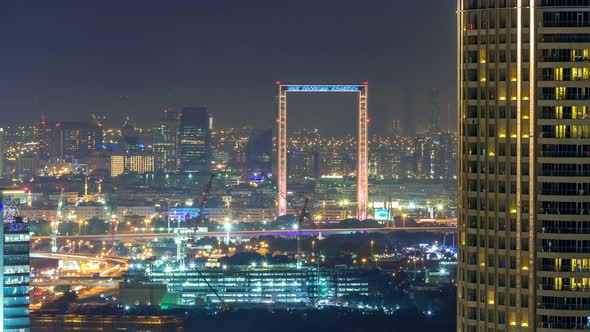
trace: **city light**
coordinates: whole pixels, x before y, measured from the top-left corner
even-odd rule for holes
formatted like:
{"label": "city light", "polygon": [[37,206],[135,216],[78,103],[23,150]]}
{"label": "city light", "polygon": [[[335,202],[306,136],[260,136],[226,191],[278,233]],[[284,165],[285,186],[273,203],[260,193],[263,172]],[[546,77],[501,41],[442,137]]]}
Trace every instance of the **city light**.
{"label": "city light", "polygon": [[[571,30],[581,35],[589,29],[582,9],[547,4],[535,11],[533,3],[518,0],[506,24],[493,7],[481,18],[479,4],[440,11],[423,4],[420,27],[403,29],[400,46],[418,38],[437,51],[431,66],[449,69],[457,63],[457,87],[452,86],[453,74],[437,80],[440,70],[431,70],[419,80],[405,80],[422,65],[410,46],[403,60],[390,56],[397,48],[378,42],[389,38],[383,22],[399,21],[413,4],[362,3],[362,7],[339,1],[338,8],[320,2],[296,4],[304,10],[263,5],[244,7],[241,14],[264,13],[259,19],[281,22],[274,37],[226,16],[203,10],[197,19],[211,26],[204,35],[191,23],[178,30],[175,23],[196,10],[185,4],[159,4],[147,9],[159,13],[156,34],[142,7],[115,27],[97,13],[118,13],[116,6],[102,2],[90,12],[68,7],[67,15],[49,6],[44,14],[55,18],[50,25],[17,11],[14,22],[27,22],[29,30],[61,35],[70,16],[95,24],[90,40],[100,40],[100,57],[79,57],[89,34],[83,31],[57,46],[68,50],[67,62],[85,66],[63,66],[59,79],[47,80],[55,70],[39,59],[51,59],[51,49],[33,41],[27,44],[35,57],[18,56],[18,70],[4,71],[5,82],[31,82],[12,85],[2,99],[6,120],[0,131],[0,204],[4,250],[4,289],[10,293],[10,308],[0,305],[1,330],[45,330],[50,327],[133,330],[185,330],[222,324],[228,331],[244,329],[244,317],[253,313],[271,331],[300,326],[341,329],[363,326],[411,326],[416,330],[468,330],[488,324],[549,329],[583,328],[588,320],[579,304],[586,286],[584,274],[590,270],[582,237],[587,187],[582,159],[590,155],[585,147],[588,91],[582,86],[590,79],[586,66],[590,52],[581,40],[572,41]],[[338,70],[318,71],[314,58],[296,58],[304,45],[287,37],[332,26],[341,33],[341,22],[358,22],[361,39],[317,35],[310,53],[327,54]],[[516,271],[516,284],[507,276],[477,287],[480,269]],[[131,29],[136,40],[150,40],[156,48],[139,43],[128,45],[112,37],[113,32]],[[16,27],[6,39],[6,50],[20,50],[17,41],[32,39]],[[448,23],[457,14],[457,35],[434,26],[436,14]],[[481,317],[482,309],[509,306],[515,309],[503,315]],[[440,32],[441,45],[453,46],[437,48],[418,31]],[[194,59],[205,70],[188,70],[178,53]],[[227,42],[227,30],[251,36],[237,43]],[[334,98],[351,105],[354,122],[346,122],[346,111]],[[517,295],[517,303],[493,290],[498,287]],[[179,76],[162,73],[189,73],[190,87]],[[572,298],[570,303],[547,300],[548,296]],[[384,66],[377,53],[390,57],[392,66]],[[101,72],[100,60],[108,59],[111,70]],[[137,58],[155,52],[158,62]],[[291,84],[276,73],[301,80]],[[519,52],[503,52],[503,42]],[[288,124],[288,114],[304,119]],[[165,42],[166,36],[181,36],[173,43]],[[543,46],[556,48],[538,55]],[[536,292],[521,292],[518,288],[528,287]],[[334,41],[351,44],[335,48]],[[214,12],[225,13],[227,4]]]}

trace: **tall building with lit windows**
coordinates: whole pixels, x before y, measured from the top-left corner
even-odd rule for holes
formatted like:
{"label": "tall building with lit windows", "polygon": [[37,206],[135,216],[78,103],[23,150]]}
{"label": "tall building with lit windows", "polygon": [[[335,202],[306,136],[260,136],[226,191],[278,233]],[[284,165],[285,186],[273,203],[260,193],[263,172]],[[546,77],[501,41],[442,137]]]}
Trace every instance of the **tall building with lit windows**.
{"label": "tall building with lit windows", "polygon": [[208,174],[210,166],[210,145],[212,125],[212,118],[206,107],[187,107],[182,109],[180,119],[178,133],[178,155],[181,172],[192,172]]}
{"label": "tall building with lit windows", "polygon": [[590,0],[458,0],[457,22],[458,52],[459,154],[459,229],[460,235],[458,281],[458,331],[562,331],[590,329],[590,116]]}
{"label": "tall building with lit windows", "polygon": [[163,111],[160,123],[154,130],[154,141],[153,145],[156,164],[156,170],[161,170],[165,172],[175,172],[177,169],[177,149],[178,127],[179,118],[178,117],[178,112],[168,109]]}
{"label": "tall building with lit windows", "polygon": [[29,297],[30,267],[29,257],[30,237],[29,223],[19,215],[18,209],[19,203],[18,198],[10,197],[23,195],[24,191],[7,190],[9,191],[0,191],[2,226],[0,230],[0,240],[3,250],[3,254],[0,258],[2,265],[0,269],[0,278],[4,291],[0,292],[1,320],[0,331],[7,332],[30,332]]}

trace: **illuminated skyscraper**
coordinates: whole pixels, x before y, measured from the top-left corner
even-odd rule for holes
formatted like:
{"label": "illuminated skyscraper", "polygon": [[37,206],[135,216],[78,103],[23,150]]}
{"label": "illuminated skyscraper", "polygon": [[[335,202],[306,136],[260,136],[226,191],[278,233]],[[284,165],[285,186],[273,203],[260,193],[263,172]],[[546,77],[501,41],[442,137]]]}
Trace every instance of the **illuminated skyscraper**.
{"label": "illuminated skyscraper", "polygon": [[[19,202],[9,197],[10,191],[1,191],[3,227],[0,230],[0,239],[3,250],[3,254],[0,259],[2,260],[2,267],[0,270],[0,280],[2,280],[3,292],[0,292],[1,318],[1,322],[0,331],[7,332],[25,332],[30,331],[29,304],[29,293],[30,271],[29,255],[30,235],[29,225],[22,217],[18,216],[18,206]],[[25,194],[21,190],[19,194]]]}
{"label": "illuminated skyscraper", "polygon": [[588,116],[590,95],[590,0],[459,0],[457,37],[459,44],[458,71],[459,133],[459,208],[458,331],[560,331],[590,329],[590,121]]}
{"label": "illuminated skyscraper", "polygon": [[210,142],[212,126],[212,118],[206,107],[202,107],[196,108],[192,107],[182,108],[180,119],[178,134],[180,172],[189,172],[208,173],[210,166]]}
{"label": "illuminated skyscraper", "polygon": [[178,113],[173,110],[164,110],[162,116],[159,126],[154,129],[154,155],[156,159],[156,169],[168,172],[173,172],[177,170],[177,150],[178,128],[179,120]]}
{"label": "illuminated skyscraper", "polygon": [[51,158],[52,154],[53,141],[53,130],[55,127],[55,125],[50,123],[43,118],[38,124],[38,132],[37,130],[38,138],[38,157],[40,161],[47,161]]}
{"label": "illuminated skyscraper", "polygon": [[84,160],[93,151],[97,150],[102,141],[102,127],[93,124],[82,122],[57,122],[53,131],[53,143],[55,146],[55,157],[70,162],[77,160]]}
{"label": "illuminated skyscraper", "polygon": [[433,152],[434,152],[432,138],[424,136],[416,137],[415,144],[415,163],[416,161],[415,171],[416,177],[422,179],[429,179],[433,178],[433,174],[432,163],[434,159]]}

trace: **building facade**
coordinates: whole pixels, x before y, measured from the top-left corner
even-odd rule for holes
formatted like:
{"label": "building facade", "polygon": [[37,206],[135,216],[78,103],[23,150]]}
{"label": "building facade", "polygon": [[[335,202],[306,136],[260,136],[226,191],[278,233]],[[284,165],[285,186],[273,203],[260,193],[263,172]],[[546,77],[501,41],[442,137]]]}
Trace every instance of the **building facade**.
{"label": "building facade", "polygon": [[[260,303],[284,305],[309,305],[319,300],[338,301],[349,295],[355,294],[369,296],[369,277],[366,270],[343,267],[339,267],[331,269],[322,269],[318,275],[317,269],[309,267],[298,269],[292,266],[259,266],[239,266],[201,269],[200,273],[194,270],[178,271],[151,271],[146,273],[147,278],[150,282],[167,284],[169,292],[179,294],[179,304],[192,305],[203,303],[219,303],[218,295],[225,303],[244,304]],[[217,296],[212,290],[217,290]],[[202,280],[206,279],[207,283]]]}
{"label": "building facade", "polygon": [[162,116],[159,126],[154,129],[154,146],[153,144],[156,165],[155,166],[156,170],[161,170],[165,172],[175,172],[177,169],[177,145],[178,133],[179,117],[177,112],[173,110],[164,110]]}
{"label": "building facade", "polygon": [[154,172],[154,155],[146,153],[139,154],[114,155],[110,157],[111,161],[111,170],[110,172],[112,177],[115,177],[125,173],[136,173],[141,174]]}
{"label": "building facade", "polygon": [[180,172],[185,172],[208,173],[210,166],[210,145],[212,125],[212,118],[207,109],[203,107],[197,108],[188,107],[182,109],[181,113],[178,134]]}
{"label": "building facade", "polygon": [[71,121],[56,122],[54,129],[52,130],[53,136],[52,143],[54,152],[52,156],[70,162],[77,160],[85,160],[92,151],[96,151],[102,143],[102,127],[92,124],[84,122],[69,122]]}
{"label": "building facade", "polygon": [[1,319],[1,326],[0,330],[6,332],[25,332],[30,331],[29,300],[30,266],[29,258],[30,234],[30,229],[27,220],[19,216],[18,206],[20,205],[19,199],[13,199],[10,194],[6,195],[2,191],[2,214],[3,226],[0,230],[1,231],[0,238],[3,250],[2,261],[2,269],[0,269],[0,280],[2,280],[3,291],[0,294],[0,304],[2,307],[0,311]]}
{"label": "building facade", "polygon": [[590,328],[590,174],[590,124],[588,113],[590,102],[590,0],[458,0],[457,22],[458,51],[459,155],[459,182],[458,213],[460,234],[458,280],[458,331],[564,331]]}

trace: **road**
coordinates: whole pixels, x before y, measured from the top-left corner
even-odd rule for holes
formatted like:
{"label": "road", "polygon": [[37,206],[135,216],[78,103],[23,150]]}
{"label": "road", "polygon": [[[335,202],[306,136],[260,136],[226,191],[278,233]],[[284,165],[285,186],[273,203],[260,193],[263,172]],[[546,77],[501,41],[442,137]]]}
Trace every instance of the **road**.
{"label": "road", "polygon": [[79,293],[80,298],[93,296],[116,289],[118,282],[122,280],[121,275],[128,267],[128,258],[115,256],[99,256],[91,254],[76,253],[31,252],[31,258],[39,258],[80,261],[100,261],[106,263],[108,268],[100,273],[98,277],[84,276],[61,276],[52,279],[44,277],[34,277],[31,281],[31,285],[37,287],[45,287],[61,285],[80,286],[92,287],[91,289],[85,290]]}
{"label": "road", "polygon": [[[456,227],[452,226],[426,226],[424,227],[405,227],[359,228],[341,228],[319,229],[302,229],[301,234],[306,236],[323,235],[349,234],[358,233],[386,233],[398,231],[446,233],[456,231]],[[99,241],[119,240],[144,240],[167,239],[177,238],[179,233],[157,233],[149,232],[145,233],[139,232],[134,233],[87,235],[63,235],[57,236],[58,240],[64,240],[69,239]],[[299,233],[295,230],[258,230],[254,231],[230,231],[229,237],[247,237],[272,236],[295,237]],[[196,232],[194,236],[201,237],[224,237],[228,235],[227,231],[211,231],[209,232]],[[33,236],[31,240],[50,240],[50,236]]]}
{"label": "road", "polygon": [[85,261],[93,260],[96,261],[100,261],[114,266],[118,265],[127,266],[128,258],[124,257],[112,256],[100,256],[92,254],[78,253],[55,253],[51,252],[35,251],[36,252],[31,252],[30,257],[33,258],[44,258],[64,260]]}

